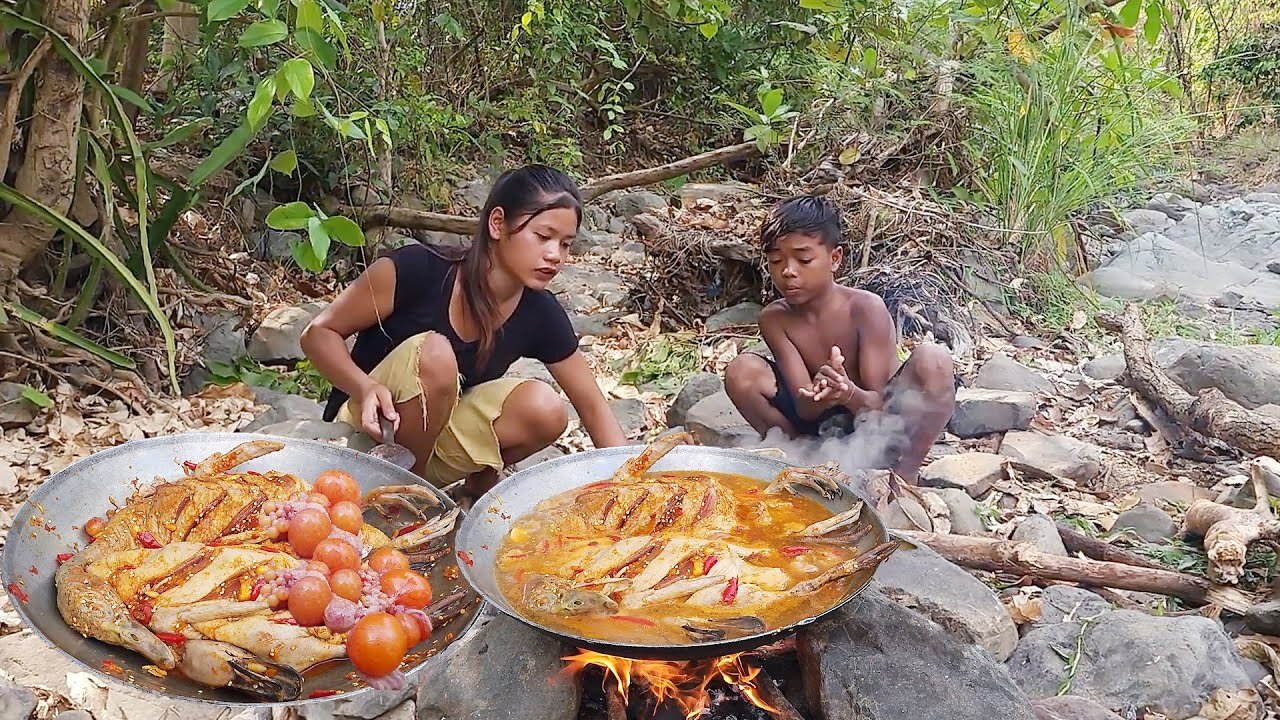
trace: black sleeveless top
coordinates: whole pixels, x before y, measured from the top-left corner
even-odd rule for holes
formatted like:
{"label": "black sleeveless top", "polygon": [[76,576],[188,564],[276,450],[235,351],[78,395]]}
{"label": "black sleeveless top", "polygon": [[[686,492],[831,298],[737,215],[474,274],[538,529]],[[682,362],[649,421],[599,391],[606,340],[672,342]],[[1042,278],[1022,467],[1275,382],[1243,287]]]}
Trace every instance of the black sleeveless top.
{"label": "black sleeveless top", "polygon": [[[463,389],[501,377],[517,359],[527,357],[551,364],[565,360],[578,348],[578,338],[564,309],[549,291],[525,289],[512,315],[498,330],[490,357],[483,368],[476,367],[479,342],[463,342],[449,321],[449,307],[458,264],[449,261],[422,245],[412,244],[387,253],[395,266],[396,280],[393,312],[379,324],[359,332],[351,352],[354,363],[368,373],[396,347],[410,337],[428,331],[438,332],[449,340],[457,359]],[[328,398],[323,418],[331,422],[349,396],[335,387]]]}

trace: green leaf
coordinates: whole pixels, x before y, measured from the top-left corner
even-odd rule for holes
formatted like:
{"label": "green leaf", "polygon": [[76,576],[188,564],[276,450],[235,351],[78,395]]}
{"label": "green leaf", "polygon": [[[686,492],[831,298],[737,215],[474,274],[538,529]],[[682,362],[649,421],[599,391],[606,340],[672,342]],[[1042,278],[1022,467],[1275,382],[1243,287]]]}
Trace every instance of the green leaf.
{"label": "green leaf", "polygon": [[699,32],[707,39],[713,39],[718,34],[719,24],[714,22],[706,22],[699,25],[698,28]]}
{"label": "green leaf", "polygon": [[296,98],[308,99],[315,85],[314,69],[310,62],[301,58],[295,58],[287,61],[281,65],[278,74],[282,76]]}
{"label": "green leaf", "polygon": [[331,69],[336,66],[337,58],[337,51],[318,31],[303,27],[296,30],[294,34],[295,39],[299,46],[313,57],[323,66]]}
{"label": "green leaf", "polygon": [[200,118],[179,126],[171,131],[158,141],[147,143],[143,145],[144,152],[177,144],[185,141],[195,136],[213,124],[213,120],[209,118]]}
{"label": "green leaf", "polygon": [[296,150],[290,149],[276,155],[270,162],[270,168],[275,171],[288,175],[292,175],[298,166],[298,162]]}
{"label": "green leaf", "polygon": [[346,217],[336,216],[325,219],[322,223],[329,236],[345,245],[353,247],[359,247],[365,245],[365,237],[359,225]]}
{"label": "green leaf", "polygon": [[324,265],[323,261],[316,257],[310,243],[301,241],[293,241],[291,244],[291,252],[294,259],[297,264],[304,269],[315,273],[322,272]]}
{"label": "green leaf", "polygon": [[295,22],[295,29],[299,29],[307,28],[316,31],[318,34],[323,28],[323,15],[320,7],[316,0],[302,0],[297,7]]}
{"label": "green leaf", "polygon": [[270,113],[273,95],[276,87],[274,76],[263,79],[260,83],[247,108],[247,119],[249,126],[255,130],[261,129]]}
{"label": "green leaf", "polygon": [[331,238],[321,219],[314,216],[307,219],[308,240],[314,254],[320,262],[322,266],[326,260],[331,243]]}
{"label": "green leaf", "polygon": [[868,46],[863,52],[861,64],[861,68],[864,75],[869,75],[876,69],[878,62],[878,54],[876,48],[872,46]]}
{"label": "green leaf", "polygon": [[1162,25],[1162,11],[1160,3],[1156,0],[1152,0],[1147,6],[1145,15],[1146,15],[1143,28],[1144,36],[1148,44],[1154,45],[1158,41]]}
{"label": "green leaf", "polygon": [[778,88],[774,88],[765,92],[760,95],[761,108],[765,117],[771,117],[780,108],[783,98],[783,91]]}
{"label": "green leaf", "polygon": [[247,8],[250,0],[212,0],[207,7],[206,16],[209,22],[219,22],[227,20],[239,14]]}
{"label": "green leaf", "polygon": [[110,86],[112,91],[118,98],[138,107],[149,115],[155,114],[155,109],[147,100],[131,89],[114,84]]}
{"label": "green leaf", "polygon": [[288,28],[285,21],[273,19],[251,23],[241,34],[237,43],[240,48],[250,48],[271,45],[284,40],[288,35]]}
{"label": "green leaf", "polygon": [[1118,16],[1121,24],[1127,27],[1133,27],[1137,24],[1142,5],[1142,0],[1127,0],[1120,10]]}
{"label": "green leaf", "polygon": [[272,209],[268,214],[266,221],[269,227],[278,230],[298,230],[308,226],[308,221],[315,215],[311,207],[306,202],[296,201]]}
{"label": "green leaf", "polygon": [[237,196],[246,188],[252,186],[256,186],[259,181],[265,176],[271,162],[269,161],[263,163],[258,171],[255,175],[245,179],[235,187],[228,199]]}
{"label": "green leaf", "polygon": [[194,189],[199,188],[211,177],[224,168],[241,153],[256,133],[254,129],[246,124],[241,124],[210,153],[193,171],[187,182]]}
{"label": "green leaf", "polygon": [[295,98],[291,110],[294,116],[299,117],[311,117],[317,114],[314,106],[309,99]]}
{"label": "green leaf", "polygon": [[800,7],[821,12],[834,12],[842,9],[845,6],[843,0],[799,0]]}
{"label": "green leaf", "polygon": [[269,18],[274,18],[278,11],[280,0],[259,0],[258,5],[259,8],[262,13]]}
{"label": "green leaf", "polygon": [[53,400],[45,393],[29,385],[25,385],[20,394],[22,398],[41,409],[47,409],[54,406]]}

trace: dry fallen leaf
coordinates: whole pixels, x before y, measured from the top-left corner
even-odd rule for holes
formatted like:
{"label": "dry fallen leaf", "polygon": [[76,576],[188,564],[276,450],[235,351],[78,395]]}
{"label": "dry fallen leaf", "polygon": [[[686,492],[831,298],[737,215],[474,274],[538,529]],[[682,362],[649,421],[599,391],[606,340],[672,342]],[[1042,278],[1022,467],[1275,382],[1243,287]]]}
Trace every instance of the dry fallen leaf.
{"label": "dry fallen leaf", "polygon": [[1258,715],[1261,705],[1261,699],[1257,691],[1252,688],[1231,690],[1221,689],[1216,690],[1205,700],[1200,709],[1199,714],[1205,720],[1254,720]]}

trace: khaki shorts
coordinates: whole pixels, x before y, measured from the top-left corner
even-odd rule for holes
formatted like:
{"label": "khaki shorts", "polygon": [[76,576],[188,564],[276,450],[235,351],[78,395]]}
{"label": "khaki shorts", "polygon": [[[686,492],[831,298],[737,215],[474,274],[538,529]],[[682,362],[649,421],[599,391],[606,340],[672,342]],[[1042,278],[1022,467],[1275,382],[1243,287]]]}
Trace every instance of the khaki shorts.
{"label": "khaki shorts", "polygon": [[[437,441],[423,473],[424,478],[439,488],[486,469],[500,470],[504,467],[499,443],[493,425],[513,390],[528,379],[519,378],[500,378],[469,388],[461,394]],[[422,341],[431,333],[422,333],[408,339],[399,345],[373,369],[370,375],[374,380],[388,388],[396,404],[421,398],[424,392],[419,379],[419,358]],[[341,406],[336,419],[359,429],[358,410],[350,400]]]}

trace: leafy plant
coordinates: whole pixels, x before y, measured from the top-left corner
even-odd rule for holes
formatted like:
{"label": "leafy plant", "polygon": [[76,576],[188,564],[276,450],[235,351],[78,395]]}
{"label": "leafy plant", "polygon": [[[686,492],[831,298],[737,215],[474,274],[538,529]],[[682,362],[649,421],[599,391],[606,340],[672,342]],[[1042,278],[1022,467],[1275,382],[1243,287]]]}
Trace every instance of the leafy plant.
{"label": "leafy plant", "polygon": [[267,388],[289,394],[297,394],[317,400],[325,400],[332,388],[331,384],[307,361],[301,361],[290,371],[276,369],[264,366],[247,357],[242,357],[233,363],[211,362],[207,364],[211,382],[218,385],[230,385],[241,381],[247,385]]}
{"label": "leafy plant", "polygon": [[621,383],[638,386],[652,383],[664,391],[674,391],[692,374],[699,371],[702,366],[701,351],[694,338],[688,335],[664,334],[641,342],[630,355],[621,375]]}
{"label": "leafy plant", "polygon": [[365,237],[359,225],[346,217],[336,216],[330,217],[321,210],[302,202],[293,202],[273,209],[266,218],[268,226],[277,230],[307,230],[307,241],[291,241],[292,256],[299,266],[312,272],[320,272],[325,266],[333,239],[352,248],[365,245]]}
{"label": "leafy plant", "polygon": [[743,115],[750,124],[743,132],[743,141],[755,141],[762,152],[777,144],[781,138],[781,128],[798,116],[798,112],[792,110],[790,106],[783,103],[783,90],[772,86],[766,83],[756,92],[760,110],[754,110],[726,99],[726,103]]}

